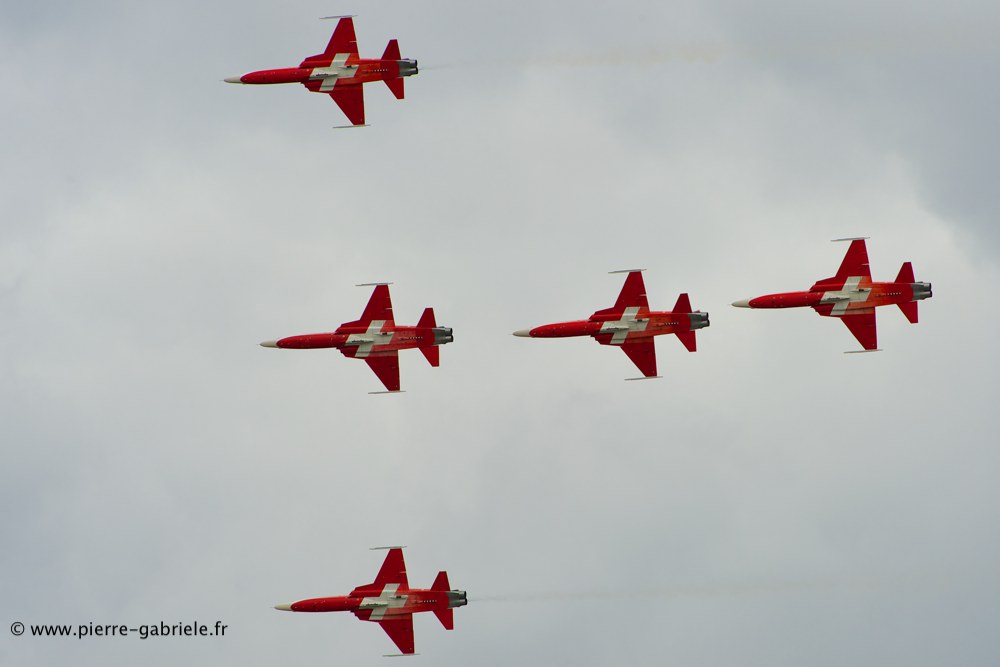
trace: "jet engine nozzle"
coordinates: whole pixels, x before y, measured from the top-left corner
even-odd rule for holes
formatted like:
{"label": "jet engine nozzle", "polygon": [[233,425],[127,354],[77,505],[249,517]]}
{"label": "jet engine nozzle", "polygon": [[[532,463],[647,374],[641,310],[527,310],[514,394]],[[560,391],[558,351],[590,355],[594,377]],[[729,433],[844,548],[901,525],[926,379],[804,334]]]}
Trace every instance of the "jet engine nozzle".
{"label": "jet engine nozzle", "polygon": [[414,75],[418,73],[418,64],[416,60],[401,60],[397,61],[399,69],[399,76],[402,77]]}
{"label": "jet engine nozzle", "polygon": [[710,326],[709,315],[707,312],[694,312],[689,314],[691,329],[693,330],[703,328]]}
{"label": "jet engine nozzle", "polygon": [[449,604],[449,607],[458,607],[468,605],[467,595],[466,591],[457,590],[453,590],[447,592]]}
{"label": "jet engine nozzle", "polygon": [[449,343],[454,341],[453,328],[441,327],[435,327],[433,330],[435,344],[438,345]]}
{"label": "jet engine nozzle", "polygon": [[911,285],[914,300],[919,300],[929,298],[932,296],[932,285],[929,283],[913,283]]}

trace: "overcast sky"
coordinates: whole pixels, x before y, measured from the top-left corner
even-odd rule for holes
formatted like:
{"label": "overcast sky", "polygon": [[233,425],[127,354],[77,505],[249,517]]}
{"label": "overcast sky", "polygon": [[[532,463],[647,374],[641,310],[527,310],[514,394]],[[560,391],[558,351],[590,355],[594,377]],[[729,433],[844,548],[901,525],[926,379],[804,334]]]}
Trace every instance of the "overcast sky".
{"label": "overcast sky", "polygon": [[[416,617],[416,648],[426,664],[995,665],[1000,661],[1000,468],[998,310],[989,293],[1000,278],[999,8],[995,2],[789,2],[457,3],[181,2],[7,3],[0,7],[3,143],[0,173],[0,420],[2,426],[0,592],[3,623],[226,622],[226,638],[56,640],[2,635],[0,664],[381,664],[394,647],[380,629],[344,614],[287,614],[271,609],[277,603],[346,592],[373,577],[384,555],[368,547],[403,543],[412,586],[428,586],[440,568],[471,597],[449,633],[429,614]],[[896,308],[879,309],[879,354],[843,355],[859,346],[843,325],[808,311],[746,311],[729,302],[771,292],[802,289],[835,272],[847,247],[830,238],[867,235],[874,279],[892,280],[904,260],[935,289],[912,326]],[[656,341],[661,381],[623,382],[637,373],[624,354],[586,340],[526,340],[509,335],[516,329],[585,316],[613,304],[623,279],[606,271],[643,266],[651,307],[668,309],[682,290],[712,318],[693,355],[670,336]],[[391,37],[422,67],[400,102],[380,83],[366,85],[368,129],[332,130],[346,119],[329,99],[295,86],[231,87],[223,77],[294,64],[323,49],[334,26],[316,17],[354,12],[361,56],[378,57]],[[413,324],[427,305],[456,333],[433,370],[416,351],[401,354],[402,396],[370,396],[382,386],[366,366],[330,350],[282,351],[258,347],[262,340],[335,328],[361,314],[372,281],[390,281],[397,322]]]}

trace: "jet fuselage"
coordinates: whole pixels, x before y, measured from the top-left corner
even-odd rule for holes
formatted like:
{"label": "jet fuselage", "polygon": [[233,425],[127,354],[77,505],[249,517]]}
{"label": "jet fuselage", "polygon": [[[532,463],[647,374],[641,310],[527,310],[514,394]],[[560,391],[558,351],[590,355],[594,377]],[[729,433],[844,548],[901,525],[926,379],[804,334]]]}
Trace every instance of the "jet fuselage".
{"label": "jet fuselage", "polygon": [[331,333],[320,333],[290,336],[279,340],[262,343],[264,347],[274,347],[286,349],[299,349],[344,348],[368,346],[374,351],[393,351],[442,345],[453,341],[452,329],[444,327],[427,327],[389,326],[380,325],[367,327],[342,327]]}
{"label": "jet fuselage", "polygon": [[831,306],[838,313],[859,309],[912,302],[932,297],[931,283],[870,282],[862,279],[853,284],[849,282],[843,286],[818,284],[809,291],[771,294],[733,303],[736,307],[757,308],[783,308]]}
{"label": "jet fuselage", "polygon": [[349,58],[342,62],[335,61],[325,66],[270,69],[252,72],[239,76],[226,78],[225,82],[258,85],[296,83],[301,83],[314,92],[328,92],[335,85],[351,85],[399,78],[418,74],[417,60],[396,60],[365,59]]}
{"label": "jet fuselage", "polygon": [[363,610],[382,610],[381,616],[417,613],[437,609],[456,608],[467,604],[467,595],[465,591],[438,591],[422,589],[408,589],[388,592],[377,595],[357,595],[315,598],[297,601],[287,605],[278,605],[277,609],[300,612],[331,612]]}
{"label": "jet fuselage", "polygon": [[630,318],[623,315],[594,315],[590,319],[549,324],[515,332],[516,336],[539,338],[554,338],[584,336],[615,335],[624,336],[629,339],[644,338],[693,330],[709,326],[708,313],[676,313],[668,311],[648,311]]}

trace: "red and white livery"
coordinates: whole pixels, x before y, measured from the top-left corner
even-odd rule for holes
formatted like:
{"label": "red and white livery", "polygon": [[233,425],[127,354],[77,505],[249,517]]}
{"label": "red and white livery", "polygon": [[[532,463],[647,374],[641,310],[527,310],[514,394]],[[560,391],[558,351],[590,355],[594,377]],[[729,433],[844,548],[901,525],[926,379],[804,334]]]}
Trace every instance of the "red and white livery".
{"label": "red and white livery", "polygon": [[872,282],[865,238],[836,239],[851,242],[847,252],[836,275],[816,282],[808,291],[772,294],[734,302],[733,306],[745,308],[777,308],[810,307],[823,316],[840,318],[866,351],[878,351],[875,307],[896,304],[910,322],[916,324],[918,320],[917,301],[932,297],[932,284],[915,281],[911,262],[904,262],[895,280],[891,282]]}
{"label": "red and white livery", "polygon": [[297,67],[256,71],[241,76],[227,77],[224,82],[246,84],[268,84],[301,83],[310,91],[328,94],[347,116],[353,126],[365,126],[363,84],[372,81],[384,81],[397,99],[404,99],[404,78],[418,73],[417,60],[402,59],[397,39],[390,40],[381,58],[375,59],[363,59],[359,56],[352,17],[327,17],[340,19],[324,52],[307,58]]}
{"label": "red and white livery", "polygon": [[343,323],[335,332],[299,335],[259,343],[264,347],[290,349],[337,348],[345,356],[364,360],[383,383],[388,392],[400,392],[398,350],[418,348],[433,367],[439,367],[439,346],[453,341],[452,328],[437,327],[433,308],[426,308],[416,326],[405,326],[395,325],[388,283],[367,283],[357,286],[375,286],[374,290],[359,320]]}
{"label": "red and white livery", "polygon": [[413,613],[432,611],[447,630],[454,629],[453,609],[467,604],[467,595],[465,591],[451,589],[446,572],[440,571],[429,589],[414,589],[409,586],[401,547],[386,547],[389,551],[382,566],[373,582],[356,588],[347,596],[313,598],[274,606],[278,610],[298,612],[326,612],[349,611],[360,619],[379,624],[404,655],[414,654]]}
{"label": "red and white livery", "polygon": [[514,336],[536,338],[554,338],[584,336],[591,336],[603,345],[618,346],[642,372],[644,377],[632,379],[658,378],[653,337],[668,334],[675,334],[689,351],[693,352],[697,350],[695,330],[710,326],[708,313],[692,311],[688,294],[681,293],[672,311],[651,311],[648,306],[645,286],[640,270],[614,271],[610,273],[628,273],[626,281],[614,306],[594,313],[586,320],[564,322],[544,325],[514,332]]}

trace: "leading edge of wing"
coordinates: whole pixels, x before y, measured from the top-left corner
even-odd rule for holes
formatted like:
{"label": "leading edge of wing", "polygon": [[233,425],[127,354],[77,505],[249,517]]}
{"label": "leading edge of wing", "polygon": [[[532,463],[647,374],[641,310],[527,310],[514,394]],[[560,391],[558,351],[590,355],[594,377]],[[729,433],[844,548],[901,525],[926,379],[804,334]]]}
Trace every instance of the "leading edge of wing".
{"label": "leading edge of wing", "polygon": [[389,392],[396,392],[400,391],[400,377],[398,355],[396,350],[375,354],[364,358],[365,361],[383,384]]}
{"label": "leading edge of wing", "polygon": [[632,341],[627,341],[619,346],[623,351],[643,374],[646,378],[657,377],[657,372],[654,339],[651,337]]}

